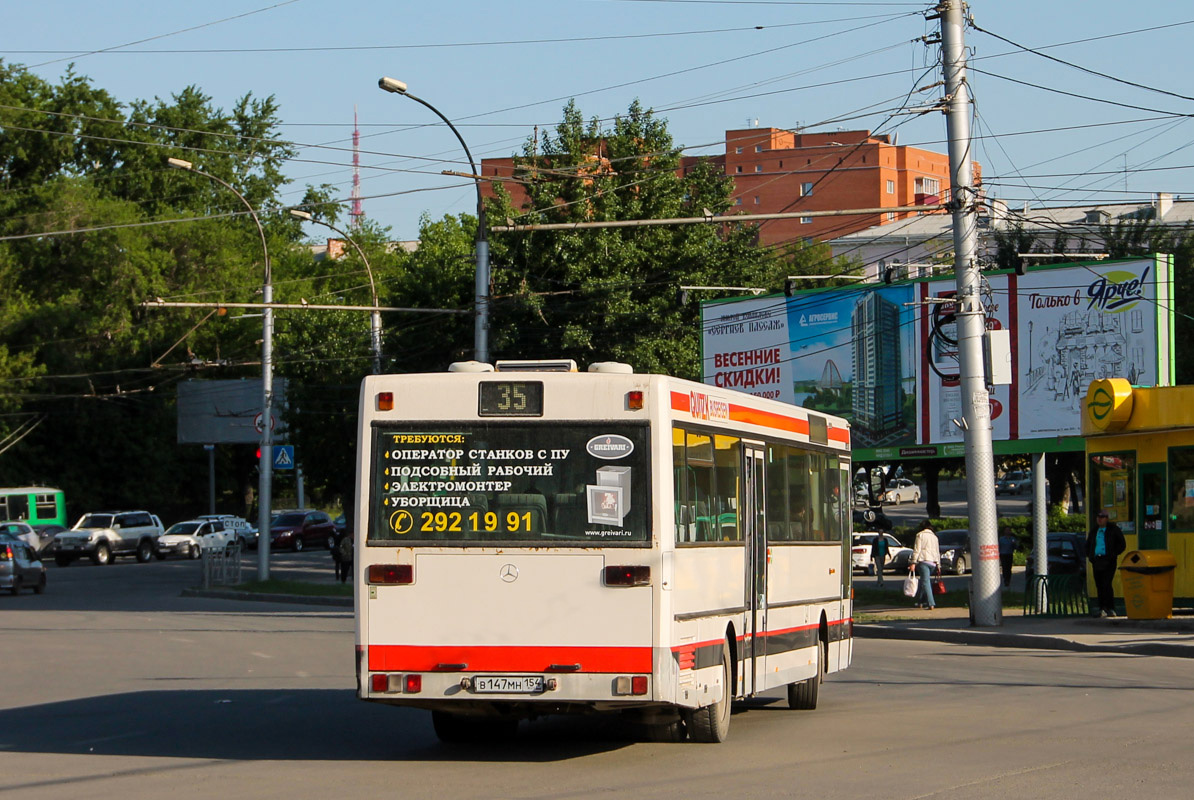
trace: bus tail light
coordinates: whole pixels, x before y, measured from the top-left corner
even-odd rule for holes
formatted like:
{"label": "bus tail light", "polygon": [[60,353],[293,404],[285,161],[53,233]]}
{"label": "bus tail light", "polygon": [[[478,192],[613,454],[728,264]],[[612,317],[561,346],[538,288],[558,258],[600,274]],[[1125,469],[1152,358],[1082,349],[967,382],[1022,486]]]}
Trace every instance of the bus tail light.
{"label": "bus tail light", "polygon": [[627,406],[629,410],[641,410],[643,407],[643,392],[639,390],[635,390],[627,393]]}
{"label": "bus tail light", "polygon": [[368,567],[367,576],[367,583],[376,585],[380,584],[384,585],[391,584],[413,584],[413,565],[405,564],[375,564]]}
{"label": "bus tail light", "polygon": [[605,566],[604,571],[604,584],[608,586],[641,586],[650,584],[650,567],[643,565],[631,565],[629,566]]}
{"label": "bus tail light", "polygon": [[422,676],[418,674],[372,673],[370,680],[370,688],[373,693],[420,693],[422,686]]}
{"label": "bus tail light", "polygon": [[382,411],[392,411],[394,406],[394,398],[392,392],[379,392],[377,395],[377,410]]}
{"label": "bus tail light", "polygon": [[614,695],[643,695],[647,694],[648,688],[648,678],[644,675],[637,676],[619,676],[615,678]]}

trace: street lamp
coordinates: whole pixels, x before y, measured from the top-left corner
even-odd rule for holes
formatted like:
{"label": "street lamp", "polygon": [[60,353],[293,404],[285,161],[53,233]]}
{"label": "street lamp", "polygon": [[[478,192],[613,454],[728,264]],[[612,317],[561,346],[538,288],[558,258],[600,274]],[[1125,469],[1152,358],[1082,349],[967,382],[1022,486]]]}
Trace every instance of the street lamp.
{"label": "street lamp", "polygon": [[408,92],[406,82],[383,76],[378,82],[379,87],[385,91],[405,96],[425,106],[445,122],[455,135],[465,152],[471,166],[477,194],[477,230],[475,246],[476,263],[475,282],[475,321],[474,342],[475,360],[484,363],[488,363],[489,291],[490,274],[488,243],[480,174],[466,143],[452,122],[430,103]]}
{"label": "street lamp", "polygon": [[364,252],[357,242],[345,232],[328,222],[314,218],[311,213],[298,209],[291,208],[289,214],[298,219],[322,225],[330,229],[338,234],[353,245],[364,263],[370,282],[372,301],[374,308],[371,314],[371,349],[373,361],[373,374],[381,374],[381,320],[378,295],[370,263]]}
{"label": "street lamp", "polygon": [[258,215],[244,196],[231,185],[217,176],[196,169],[192,162],[175,158],[167,158],[167,165],[172,168],[184,170],[207,178],[223,186],[237,196],[247,209],[255,223],[260,236],[264,255],[262,361],[262,385],[261,442],[259,459],[258,570],[258,580],[269,580],[270,533],[272,482],[272,408],[273,402],[272,377],[272,341],[273,323],[271,267],[266,237]]}

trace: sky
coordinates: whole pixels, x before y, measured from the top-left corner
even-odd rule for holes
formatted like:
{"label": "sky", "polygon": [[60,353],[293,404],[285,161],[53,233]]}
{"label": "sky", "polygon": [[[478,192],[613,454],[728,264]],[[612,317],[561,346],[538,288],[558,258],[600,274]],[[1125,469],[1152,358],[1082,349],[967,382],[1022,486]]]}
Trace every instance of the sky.
{"label": "sky", "polygon": [[[283,137],[302,146],[285,173],[293,181],[282,201],[299,202],[306,184],[331,183],[346,201],[352,189],[351,142],[354,108],[361,130],[361,182],[365,213],[400,239],[416,239],[421,214],[434,218],[475,209],[475,186],[440,170],[470,171],[457,141],[426,107],[376,87],[379,76],[397,77],[456,124],[476,159],[515,155],[529,137],[556,124],[569,97],[586,116],[610,120],[637,99],[667,120],[675,142],[691,155],[722,153],[725,130],[753,126],[811,130],[866,129],[898,135],[899,143],[945,152],[943,114],[894,112],[922,108],[942,97],[938,46],[921,40],[936,35],[938,22],[926,20],[929,3],[761,0],[444,0],[435,2],[280,0],[209,0],[203,3],[43,0],[6,5],[6,36],[0,56],[56,83],[69,64],[122,101],[169,97],[191,84],[228,110],[244,93],[278,98]],[[1145,200],[1158,191],[1194,197],[1194,124],[1194,88],[1188,87],[1194,9],[1183,2],[972,0],[969,11],[980,30],[968,29],[977,157],[989,195],[1022,206]]]}

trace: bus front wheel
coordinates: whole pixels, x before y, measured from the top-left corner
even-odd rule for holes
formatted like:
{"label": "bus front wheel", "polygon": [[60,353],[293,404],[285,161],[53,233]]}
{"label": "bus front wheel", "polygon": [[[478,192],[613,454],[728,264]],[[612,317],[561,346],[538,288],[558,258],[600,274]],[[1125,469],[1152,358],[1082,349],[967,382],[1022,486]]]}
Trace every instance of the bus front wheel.
{"label": "bus front wheel", "polygon": [[728,643],[723,643],[721,662],[723,690],[723,697],[714,704],[693,710],[689,713],[687,721],[690,736],[693,741],[708,743],[722,743],[728,738],[732,700],[731,665],[731,657]]}

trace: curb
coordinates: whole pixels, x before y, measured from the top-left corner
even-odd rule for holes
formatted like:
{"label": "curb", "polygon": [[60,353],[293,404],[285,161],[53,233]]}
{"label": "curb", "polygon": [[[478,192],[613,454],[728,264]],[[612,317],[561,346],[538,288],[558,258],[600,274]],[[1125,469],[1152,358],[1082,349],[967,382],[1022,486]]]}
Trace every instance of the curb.
{"label": "curb", "polygon": [[1081,642],[1060,636],[914,627],[898,627],[868,624],[855,624],[854,633],[860,638],[922,640],[993,647],[1001,647],[1098,653],[1113,653],[1129,655],[1194,658],[1194,646],[1159,642],[1149,642],[1118,644],[1105,644]]}
{"label": "curb", "polygon": [[314,605],[344,607],[352,608],[354,603],[353,598],[347,597],[294,595],[296,594],[277,594],[228,590],[188,588],[182,590],[181,596],[232,600]]}

